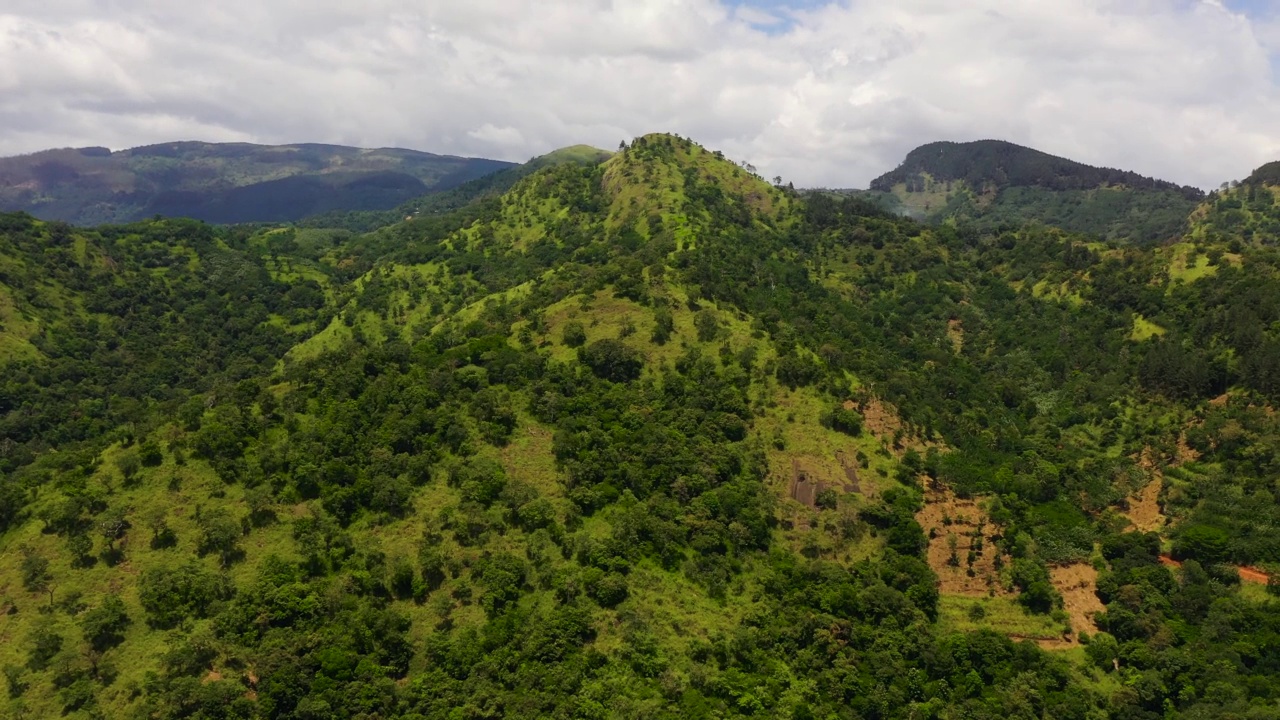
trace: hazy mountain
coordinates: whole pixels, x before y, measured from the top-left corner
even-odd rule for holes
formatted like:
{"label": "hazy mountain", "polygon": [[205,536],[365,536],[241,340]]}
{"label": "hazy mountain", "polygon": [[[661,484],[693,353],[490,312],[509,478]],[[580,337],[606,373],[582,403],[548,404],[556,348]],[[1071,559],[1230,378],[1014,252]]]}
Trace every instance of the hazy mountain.
{"label": "hazy mountain", "polygon": [[156,215],[190,217],[216,223],[285,222],[329,211],[386,210],[428,192],[444,190],[513,165],[504,162],[447,156],[400,149],[367,149],[315,144],[271,146],[236,143],[178,142],[111,152],[105,148],[62,149],[0,159],[0,209],[28,211],[40,218],[83,224],[130,221]]}
{"label": "hazy mountain", "polygon": [[1093,167],[999,140],[986,140],[966,143],[940,142],[924,145],[910,152],[900,166],[872,181],[870,189],[895,197],[901,212],[931,222],[960,217],[986,227],[1013,226],[1036,221],[1070,230],[1131,242],[1166,241],[1184,231],[1186,218],[1204,196],[1203,191],[1115,169]]}

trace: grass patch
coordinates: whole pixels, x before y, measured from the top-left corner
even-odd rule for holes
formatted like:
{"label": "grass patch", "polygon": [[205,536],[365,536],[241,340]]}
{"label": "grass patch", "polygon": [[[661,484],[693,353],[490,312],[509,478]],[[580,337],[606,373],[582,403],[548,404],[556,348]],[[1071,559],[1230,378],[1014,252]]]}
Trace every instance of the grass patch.
{"label": "grass patch", "polygon": [[1207,255],[1196,253],[1195,246],[1189,243],[1181,243],[1171,246],[1172,255],[1168,267],[1168,273],[1172,282],[1179,283],[1190,283],[1216,273],[1218,268],[1211,264]]}
{"label": "grass patch", "polygon": [[1048,615],[1034,615],[1029,613],[1011,597],[976,598],[948,595],[942,595],[939,600],[939,628],[944,631],[965,632],[988,629],[1019,639],[1033,639],[1056,640],[1062,637],[1063,625],[1054,621]]}
{"label": "grass patch", "polygon": [[1168,330],[1148,320],[1139,314],[1135,314],[1133,322],[1133,328],[1129,336],[1132,341],[1139,342],[1143,342],[1157,336],[1163,336]]}

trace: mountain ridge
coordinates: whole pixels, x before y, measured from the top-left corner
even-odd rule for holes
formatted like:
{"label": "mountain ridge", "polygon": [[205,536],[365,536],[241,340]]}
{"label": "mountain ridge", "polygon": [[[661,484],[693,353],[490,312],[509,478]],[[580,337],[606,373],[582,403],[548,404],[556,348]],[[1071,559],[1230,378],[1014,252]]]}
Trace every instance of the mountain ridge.
{"label": "mountain ridge", "polygon": [[189,216],[213,222],[277,222],[294,220],[331,209],[387,209],[417,195],[454,186],[513,164],[499,161],[451,156],[394,148],[366,149],[314,143],[275,145],[187,141],[144,146],[113,152],[105,148],[59,149],[0,159],[0,205],[10,210],[26,210],[45,218],[80,223],[127,222],[157,214]]}

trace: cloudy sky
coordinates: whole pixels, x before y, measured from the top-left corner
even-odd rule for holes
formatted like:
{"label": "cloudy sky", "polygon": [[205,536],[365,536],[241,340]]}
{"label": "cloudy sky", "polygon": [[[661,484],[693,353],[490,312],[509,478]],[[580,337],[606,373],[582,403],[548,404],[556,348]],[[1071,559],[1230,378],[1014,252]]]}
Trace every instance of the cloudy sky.
{"label": "cloudy sky", "polygon": [[280,143],[308,141],[398,147],[520,161],[570,143],[615,148],[619,140],[654,131],[677,132],[803,186],[863,186],[924,141],[1002,138],[1094,164],[1118,167],[1209,188],[1280,156],[1280,10],[1272,0],[552,0],[229,0],[195,3],[166,0],[6,0],[0,7],[0,156],[63,146],[105,145],[116,149],[179,139]]}

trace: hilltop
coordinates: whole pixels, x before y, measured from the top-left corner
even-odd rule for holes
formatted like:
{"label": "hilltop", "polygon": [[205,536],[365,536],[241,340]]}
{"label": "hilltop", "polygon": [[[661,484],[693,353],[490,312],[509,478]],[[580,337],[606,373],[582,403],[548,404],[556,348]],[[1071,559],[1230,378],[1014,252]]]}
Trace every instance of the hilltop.
{"label": "hilltop", "polygon": [[578,150],[443,207],[364,232],[314,227],[218,227],[172,218],[94,229],[0,215],[0,662],[8,692],[0,711],[12,717],[414,718],[1267,717],[1274,715],[1280,606],[1259,581],[1280,568],[1276,490],[1280,421],[1280,259],[1265,237],[1233,234],[1226,215],[1249,203],[1251,228],[1271,219],[1257,193],[1206,198],[1185,242],[1149,248],[1029,223],[992,229],[963,219],[926,225],[858,199],[795,193],[686,138],[655,133],[608,154]]}
{"label": "hilltop", "polygon": [[607,160],[613,153],[585,145],[577,145],[560,149],[531,159],[526,163],[505,168],[461,184],[453,188],[411,199],[388,211],[348,211],[323,213],[309,217],[300,222],[301,226],[315,228],[338,228],[362,232],[367,232],[395,224],[407,217],[437,216],[460,210],[484,200],[497,197],[511,189],[521,179],[539,170],[562,164],[595,165]]}
{"label": "hilltop", "polygon": [[940,142],[924,145],[910,152],[899,167],[871,181],[871,190],[893,196],[901,210],[919,219],[933,222],[960,217],[986,227],[1014,226],[1034,221],[1117,240],[1147,242],[1168,240],[1184,230],[1186,218],[1205,195],[1202,191],[1120,170],[1090,166],[1003,141],[987,140],[966,143]]}
{"label": "hilltop", "polygon": [[112,152],[104,147],[54,150],[0,159],[0,209],[28,211],[41,218],[83,224],[132,221],[156,215],[185,216],[216,223],[283,222],[334,210],[386,210],[430,191],[444,190],[511,166],[508,162],[456,157],[399,149],[369,149],[317,144],[268,146],[243,143],[176,142]]}

